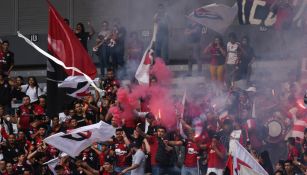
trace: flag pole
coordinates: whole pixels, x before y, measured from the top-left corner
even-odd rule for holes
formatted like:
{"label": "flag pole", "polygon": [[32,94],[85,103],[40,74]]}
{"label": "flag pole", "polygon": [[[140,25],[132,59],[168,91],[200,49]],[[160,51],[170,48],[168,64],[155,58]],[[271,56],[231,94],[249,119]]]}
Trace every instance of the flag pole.
{"label": "flag pole", "polygon": [[197,158],[197,165],[198,175],[200,175],[200,165],[199,160],[200,160],[198,156]]}
{"label": "flag pole", "polygon": [[185,136],[182,126],[183,128],[181,121],[182,118],[183,120],[184,112],[185,105],[186,99],[186,88],[185,88],[183,97],[182,102],[182,108],[183,110],[181,112],[179,121],[176,122],[178,123],[177,126],[179,129],[180,134],[183,138],[187,138],[186,134]]}
{"label": "flag pole", "polygon": [[50,59],[51,60],[65,69],[75,71],[83,75],[88,82],[99,92],[102,92],[105,91],[97,87],[92,79],[87,75],[77,68],[75,67],[69,67],[67,66],[61,61],[55,57],[51,55],[42,49],[40,48],[26,37],[23,35],[18,31],[17,32],[18,37],[19,37],[25,40],[27,44],[29,44],[31,46],[43,55]]}

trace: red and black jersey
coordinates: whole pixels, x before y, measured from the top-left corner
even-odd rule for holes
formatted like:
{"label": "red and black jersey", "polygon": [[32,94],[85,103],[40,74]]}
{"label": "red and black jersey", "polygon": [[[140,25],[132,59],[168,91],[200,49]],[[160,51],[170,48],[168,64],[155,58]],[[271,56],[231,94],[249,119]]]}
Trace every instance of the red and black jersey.
{"label": "red and black jersey", "polygon": [[116,166],[121,167],[123,167],[128,166],[127,162],[128,148],[124,142],[120,142],[116,141],[113,144],[113,149],[115,153],[116,161]]}
{"label": "red and black jersey", "polygon": [[30,141],[25,139],[21,139],[17,138],[16,141],[20,147],[22,147],[29,151],[32,145]]}
{"label": "red and black jersey", "polygon": [[17,143],[13,143],[15,144],[7,144],[5,147],[4,145],[1,147],[2,149],[4,160],[7,162],[11,162],[16,163],[18,158],[18,155],[22,153],[24,153],[24,149],[20,147]]}
{"label": "red and black jersey", "polygon": [[109,150],[105,152],[101,152],[99,155],[99,160],[100,166],[103,166],[105,162],[105,160],[109,158],[110,157],[109,153],[111,152]]}
{"label": "red and black jersey", "polygon": [[185,144],[185,156],[184,165],[187,167],[197,167],[197,156],[199,155],[200,149],[197,143],[192,141],[186,141]]}
{"label": "red and black jersey", "polygon": [[5,52],[0,51],[0,71],[4,72],[6,75],[8,71],[11,66],[14,65],[14,53],[9,51]]}
{"label": "red and black jersey", "polygon": [[35,104],[33,107],[34,107],[35,116],[34,120],[44,120],[46,115],[46,110],[43,106]]}
{"label": "red and black jersey", "polygon": [[23,105],[19,107],[16,113],[17,113],[17,114],[20,118],[19,124],[20,124],[21,129],[24,129],[25,130],[30,128],[30,124],[34,119],[34,109],[32,105],[26,106]]}
{"label": "red and black jersey", "polygon": [[50,145],[48,145],[47,149],[47,153],[50,160],[51,159],[58,157],[59,153],[59,150],[54,147]]}
{"label": "red and black jersey", "polygon": [[24,173],[24,171],[31,171],[32,170],[30,165],[29,165],[25,163],[21,165],[16,164],[15,163],[14,168],[16,175],[23,175]]}
{"label": "red and black jersey", "polygon": [[[223,158],[219,157],[215,150],[210,146],[208,150],[208,168],[216,168],[221,169],[225,168],[225,163]],[[218,150],[224,155],[226,154],[226,150],[224,146],[222,144],[218,144],[217,147]]]}

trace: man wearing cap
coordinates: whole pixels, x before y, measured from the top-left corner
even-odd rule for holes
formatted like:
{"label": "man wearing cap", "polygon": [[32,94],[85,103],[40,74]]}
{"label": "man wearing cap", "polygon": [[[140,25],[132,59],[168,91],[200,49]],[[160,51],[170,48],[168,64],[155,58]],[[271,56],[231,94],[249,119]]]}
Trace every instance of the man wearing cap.
{"label": "man wearing cap", "polygon": [[140,143],[132,143],[131,145],[130,143],[130,148],[133,154],[132,159],[132,165],[129,167],[123,170],[120,174],[121,175],[126,173],[130,171],[131,171],[131,175],[144,175],[145,171],[145,154],[141,147],[142,147],[142,144]]}

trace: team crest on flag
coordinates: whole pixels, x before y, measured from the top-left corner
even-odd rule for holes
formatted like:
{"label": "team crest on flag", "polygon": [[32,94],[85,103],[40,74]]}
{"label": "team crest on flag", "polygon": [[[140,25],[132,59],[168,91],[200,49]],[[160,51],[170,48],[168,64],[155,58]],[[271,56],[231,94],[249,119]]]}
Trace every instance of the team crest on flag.
{"label": "team crest on flag", "polygon": [[154,26],[152,39],[148,47],[145,51],[145,53],[144,53],[141,61],[136,72],[135,77],[138,80],[139,84],[148,85],[149,83],[150,74],[149,76],[150,71],[150,68],[152,64],[154,59],[153,54],[154,54],[154,50],[152,48],[156,40],[157,26],[156,22],[154,25]]}
{"label": "team crest on flag", "polygon": [[82,127],[72,130],[67,133],[61,132],[50,136],[43,140],[48,144],[51,145],[61,151],[67,154],[72,157],[76,157],[77,156],[86,148],[92,145],[93,143],[98,142],[104,142],[110,139],[115,133],[115,128],[112,126],[104,122],[100,121],[99,123]]}
{"label": "team crest on flag", "polygon": [[214,3],[215,4],[210,4],[196,9],[186,17],[189,17],[187,18],[197,23],[207,27],[219,33],[223,34],[226,30],[233,22],[233,21],[237,15],[237,9],[238,9],[236,4],[231,7],[222,4],[218,4]]}
{"label": "team crest on flag", "polygon": [[74,134],[70,134],[62,136],[60,137],[70,139],[76,141],[82,141],[86,139],[89,139],[91,137],[92,133],[93,132],[88,131],[82,132]]}
{"label": "team crest on flag", "polygon": [[223,17],[219,15],[220,14],[213,12],[215,11],[210,11],[203,8],[199,8],[194,11],[194,16],[198,18],[206,18],[218,20],[223,20]]}
{"label": "team crest on flag", "polygon": [[[229,171],[228,174],[233,175],[237,174],[242,175],[269,175],[266,171],[258,162],[237,140],[233,139],[231,139],[229,145],[229,150],[230,154],[228,158],[226,170]],[[251,172],[249,173],[245,174],[247,173],[245,172]]]}

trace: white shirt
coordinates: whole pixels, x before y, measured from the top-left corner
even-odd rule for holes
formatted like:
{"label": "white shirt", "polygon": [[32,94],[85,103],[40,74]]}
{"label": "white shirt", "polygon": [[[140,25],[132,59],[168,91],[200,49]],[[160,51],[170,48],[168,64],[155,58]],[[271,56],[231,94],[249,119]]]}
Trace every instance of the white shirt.
{"label": "white shirt", "polygon": [[99,36],[108,37],[111,33],[111,31],[109,30],[101,30],[98,35]]}
{"label": "white shirt", "polygon": [[145,122],[145,134],[147,134],[148,130],[148,128],[150,124],[146,119]]}
{"label": "white shirt", "polygon": [[32,87],[27,84],[28,85],[23,85],[21,86],[22,90],[20,90],[30,97],[30,102],[32,103],[36,101],[37,101],[39,96],[43,95],[43,94],[42,90],[38,87],[39,88],[33,87]]}
{"label": "white shirt", "polygon": [[140,149],[138,149],[134,155],[132,157],[132,164],[138,164],[139,166],[138,168],[134,169],[131,171],[131,175],[144,175],[145,173],[145,156],[144,152]]}
{"label": "white shirt", "polygon": [[242,134],[242,130],[233,130],[230,136],[231,136],[232,139],[236,139],[238,142],[240,139]]}
{"label": "white shirt", "polygon": [[67,115],[66,116],[64,112],[60,112],[62,113],[59,113],[59,122],[60,124],[64,122],[67,122],[65,121],[71,118],[71,116]]}
{"label": "white shirt", "polygon": [[237,42],[233,44],[234,43],[228,42],[227,45],[227,62],[225,63],[230,64],[237,64],[238,58],[239,60],[238,54],[238,50],[240,43]]}

